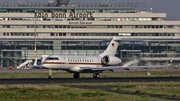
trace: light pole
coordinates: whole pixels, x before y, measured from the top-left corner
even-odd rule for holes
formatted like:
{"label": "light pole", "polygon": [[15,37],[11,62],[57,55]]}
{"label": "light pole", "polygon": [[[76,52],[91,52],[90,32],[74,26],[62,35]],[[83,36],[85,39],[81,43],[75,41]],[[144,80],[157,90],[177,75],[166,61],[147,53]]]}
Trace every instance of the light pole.
{"label": "light pole", "polygon": [[36,44],[36,9],[34,13],[35,23],[35,38],[34,51],[34,59],[38,58],[37,57]]}

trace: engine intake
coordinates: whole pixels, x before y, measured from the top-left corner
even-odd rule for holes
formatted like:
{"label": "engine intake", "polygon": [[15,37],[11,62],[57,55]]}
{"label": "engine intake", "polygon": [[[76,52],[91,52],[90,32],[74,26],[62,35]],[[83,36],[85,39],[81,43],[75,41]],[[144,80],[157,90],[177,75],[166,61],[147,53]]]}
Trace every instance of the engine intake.
{"label": "engine intake", "polygon": [[104,56],[101,60],[101,61],[103,65],[112,66],[120,64],[122,62],[120,58],[119,60],[119,58],[114,56],[109,56],[108,55]]}

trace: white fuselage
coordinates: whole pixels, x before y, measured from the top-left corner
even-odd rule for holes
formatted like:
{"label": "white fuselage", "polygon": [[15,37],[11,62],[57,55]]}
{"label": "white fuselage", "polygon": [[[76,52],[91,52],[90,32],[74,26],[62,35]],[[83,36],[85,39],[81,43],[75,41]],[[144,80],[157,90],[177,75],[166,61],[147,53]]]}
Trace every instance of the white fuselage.
{"label": "white fuselage", "polygon": [[[101,54],[99,54],[99,56],[80,55],[52,55],[47,58],[43,63],[43,67],[49,69],[54,69],[65,70],[71,72],[81,72],[89,70],[92,71],[92,68],[97,67],[96,69],[105,66],[115,66],[121,63],[121,59],[118,58],[114,56],[116,52],[118,46],[121,39],[117,37],[113,37],[113,38],[105,51]],[[105,70],[107,69],[103,69],[101,70]]]}
{"label": "white fuselage", "polygon": [[74,67],[99,67],[101,66],[102,68],[101,57],[99,56],[85,56],[81,55],[83,56],[79,55],[81,56],[71,55],[55,55],[53,56],[53,55],[51,56],[44,61],[43,66],[44,68],[53,69],[58,69],[70,71],[68,70],[72,71],[70,70],[75,68]]}

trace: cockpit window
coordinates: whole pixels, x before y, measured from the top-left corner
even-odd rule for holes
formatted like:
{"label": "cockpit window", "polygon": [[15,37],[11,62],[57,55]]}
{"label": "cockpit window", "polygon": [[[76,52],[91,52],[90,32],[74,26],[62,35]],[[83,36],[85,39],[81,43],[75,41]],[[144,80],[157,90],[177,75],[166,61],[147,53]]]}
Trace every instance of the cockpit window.
{"label": "cockpit window", "polygon": [[51,57],[47,58],[47,60],[59,60],[59,58],[55,57]]}

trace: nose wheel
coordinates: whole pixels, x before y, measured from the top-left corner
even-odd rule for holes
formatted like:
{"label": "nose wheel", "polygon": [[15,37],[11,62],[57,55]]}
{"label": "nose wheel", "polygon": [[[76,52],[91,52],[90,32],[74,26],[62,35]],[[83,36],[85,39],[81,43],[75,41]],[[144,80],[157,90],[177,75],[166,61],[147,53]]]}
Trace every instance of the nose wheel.
{"label": "nose wheel", "polygon": [[101,75],[97,72],[94,72],[93,74],[93,78],[99,78],[100,76]]}
{"label": "nose wheel", "polygon": [[49,74],[48,79],[52,79],[52,75],[50,75]]}
{"label": "nose wheel", "polygon": [[75,78],[80,78],[80,74],[78,73],[74,73],[73,76]]}
{"label": "nose wheel", "polygon": [[48,79],[52,79],[52,71],[53,70],[49,69],[49,74]]}

